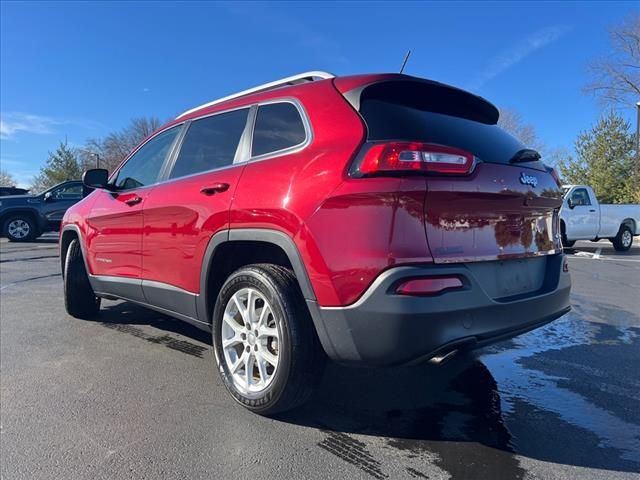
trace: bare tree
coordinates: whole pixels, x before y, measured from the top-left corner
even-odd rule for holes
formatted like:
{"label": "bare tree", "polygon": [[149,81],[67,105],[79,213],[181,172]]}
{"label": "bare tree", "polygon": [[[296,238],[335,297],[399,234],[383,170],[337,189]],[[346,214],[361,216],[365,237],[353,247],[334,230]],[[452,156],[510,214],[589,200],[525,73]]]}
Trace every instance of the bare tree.
{"label": "bare tree", "polygon": [[542,153],[545,151],[545,145],[538,137],[533,125],[525,123],[519,113],[510,109],[500,109],[500,114],[498,122],[498,125],[522,142],[526,147],[531,148]]}
{"label": "bare tree", "polygon": [[146,118],[142,117],[133,119],[128,126],[119,131],[110,133],[102,139],[89,139],[80,153],[80,162],[84,169],[95,167],[95,158],[92,154],[98,154],[100,159],[100,167],[105,168],[111,171],[141,142],[158,128],[161,124],[160,120],[154,117]]}
{"label": "bare tree", "polygon": [[598,97],[604,105],[614,107],[623,107],[634,106],[640,98],[640,15],[632,14],[621,24],[611,28],[609,33],[611,45],[611,53],[605,57],[595,59],[588,67],[591,77],[591,82],[585,86],[585,91]]}
{"label": "bare tree", "polygon": [[15,178],[12,174],[7,171],[3,169],[0,169],[0,186],[15,186],[16,182]]}

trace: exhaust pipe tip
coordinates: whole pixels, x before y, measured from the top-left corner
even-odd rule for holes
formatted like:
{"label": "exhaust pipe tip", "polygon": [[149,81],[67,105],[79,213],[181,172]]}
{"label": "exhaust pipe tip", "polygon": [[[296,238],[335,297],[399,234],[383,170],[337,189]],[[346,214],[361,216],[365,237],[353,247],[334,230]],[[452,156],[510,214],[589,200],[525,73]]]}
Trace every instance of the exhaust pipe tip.
{"label": "exhaust pipe tip", "polygon": [[438,355],[431,358],[428,362],[435,365],[441,365],[445,363],[455,356],[459,351],[458,349],[453,349],[442,355]]}

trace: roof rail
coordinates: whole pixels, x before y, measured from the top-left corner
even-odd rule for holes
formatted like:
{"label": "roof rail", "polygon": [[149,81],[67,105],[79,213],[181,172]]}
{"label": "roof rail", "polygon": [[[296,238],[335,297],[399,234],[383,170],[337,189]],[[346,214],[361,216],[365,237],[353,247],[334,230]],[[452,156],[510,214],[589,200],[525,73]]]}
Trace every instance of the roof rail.
{"label": "roof rail", "polygon": [[336,77],[333,74],[322,71],[309,71],[264,84],[218,99],[193,108],[184,112],[175,118],[178,119],[200,109],[218,104],[230,100],[251,94],[265,91],[288,85],[292,85],[314,81],[316,79],[327,79]]}

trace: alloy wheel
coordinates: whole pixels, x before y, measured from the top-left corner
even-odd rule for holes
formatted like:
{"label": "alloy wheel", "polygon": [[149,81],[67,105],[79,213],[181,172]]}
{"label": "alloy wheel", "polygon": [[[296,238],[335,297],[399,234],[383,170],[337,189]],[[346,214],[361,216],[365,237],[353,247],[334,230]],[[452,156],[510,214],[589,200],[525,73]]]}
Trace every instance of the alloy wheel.
{"label": "alloy wheel", "polygon": [[16,219],[11,221],[8,225],[7,229],[10,236],[17,239],[22,239],[29,235],[30,231],[30,226],[25,220],[21,219]]}
{"label": "alloy wheel", "polygon": [[263,294],[253,288],[243,288],[234,293],[225,307],[221,332],[221,342],[224,355],[224,360],[236,387],[244,393],[258,393],[267,388],[274,378],[279,363],[280,343],[280,336],[276,319],[273,309]]}

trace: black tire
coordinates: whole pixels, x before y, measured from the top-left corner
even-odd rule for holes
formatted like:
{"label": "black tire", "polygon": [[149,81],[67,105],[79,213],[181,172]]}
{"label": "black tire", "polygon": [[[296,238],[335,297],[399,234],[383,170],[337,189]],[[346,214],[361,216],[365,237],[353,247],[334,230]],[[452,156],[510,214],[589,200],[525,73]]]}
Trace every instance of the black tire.
{"label": "black tire", "polygon": [[[9,241],[14,242],[25,242],[32,241],[39,236],[39,233],[36,225],[33,219],[28,215],[21,215],[20,214],[11,216],[4,222],[2,231],[5,233]],[[19,226],[18,229],[10,228],[14,225]]]}
{"label": "black tire", "polygon": [[[271,415],[292,409],[306,402],[310,397],[322,374],[325,362],[325,357],[316,335],[310,315],[295,277],[289,269],[270,264],[255,264],[241,268],[228,277],[218,296],[213,315],[213,341],[215,358],[223,383],[233,398],[239,403],[251,411],[261,415]],[[269,384],[261,392],[244,392],[236,386],[227,364],[222,346],[222,329],[224,312],[233,295],[240,290],[249,287],[255,289],[267,300],[273,310],[273,319],[279,332],[280,340],[278,346],[278,365]]]}
{"label": "black tire", "polygon": [[561,241],[563,248],[571,248],[575,245],[575,241],[569,241],[566,236],[566,228],[564,223],[561,223]]}
{"label": "black tire", "polygon": [[628,251],[631,247],[633,243],[633,233],[628,225],[622,225],[619,230],[618,234],[611,240],[614,247],[616,251]]}
{"label": "black tire", "polygon": [[79,241],[75,239],[70,242],[67,250],[63,275],[64,281],[64,298],[66,311],[73,317],[81,319],[91,319],[96,317],[100,308],[101,299],[96,296],[90,284],[80,246]]}

